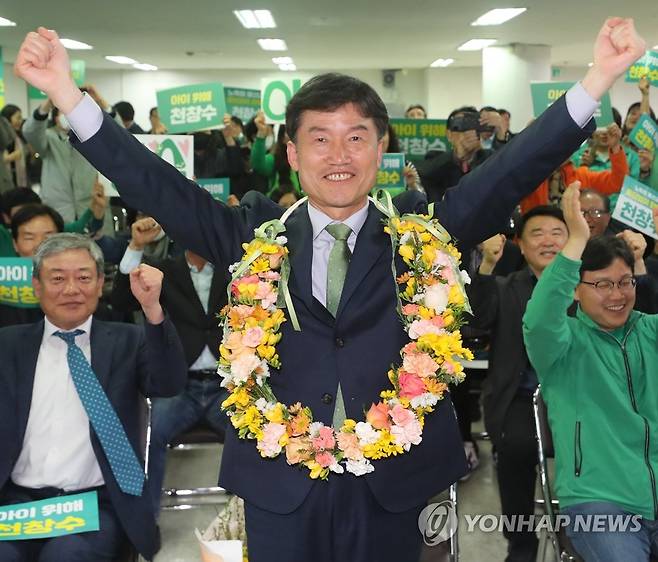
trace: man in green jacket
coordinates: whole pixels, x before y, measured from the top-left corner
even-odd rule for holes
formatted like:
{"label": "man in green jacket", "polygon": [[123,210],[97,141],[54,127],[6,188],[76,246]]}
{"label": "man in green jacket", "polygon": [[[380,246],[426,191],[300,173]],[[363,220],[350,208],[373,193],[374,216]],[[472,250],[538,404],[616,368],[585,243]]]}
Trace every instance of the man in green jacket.
{"label": "man in green jacket", "polygon": [[[658,315],[647,315],[633,310],[635,299],[635,282],[632,251],[621,238],[597,237],[589,241],[589,227],[581,213],[578,181],[565,191],[562,205],[570,236],[563,250],[543,273],[526,308],[523,325],[526,348],[541,384],[542,395],[548,407],[556,454],[556,489],[562,513],[571,517],[567,532],[575,548],[586,561],[646,561],[658,552],[658,500],[656,486],[658,467],[658,382],[655,369],[658,364]],[[568,317],[566,311],[575,296],[580,306],[575,318]],[[595,520],[603,526],[582,524],[591,515],[606,516]],[[654,209],[654,220],[658,220],[658,209]]]}

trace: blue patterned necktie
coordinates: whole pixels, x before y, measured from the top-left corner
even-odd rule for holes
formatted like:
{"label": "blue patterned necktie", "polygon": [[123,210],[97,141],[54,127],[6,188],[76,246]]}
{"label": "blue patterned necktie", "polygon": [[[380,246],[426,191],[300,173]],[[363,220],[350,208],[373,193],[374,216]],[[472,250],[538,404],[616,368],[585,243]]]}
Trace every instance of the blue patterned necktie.
{"label": "blue patterned necktie", "polygon": [[81,349],[75,344],[75,336],[85,333],[81,329],[70,332],[64,332],[58,331],[53,334],[67,343],[67,360],[72,378],[80,399],[91,422],[93,429],[98,437],[119,487],[125,493],[141,497],[145,477],[144,472],[128,439],[123,426],[96,376]]}

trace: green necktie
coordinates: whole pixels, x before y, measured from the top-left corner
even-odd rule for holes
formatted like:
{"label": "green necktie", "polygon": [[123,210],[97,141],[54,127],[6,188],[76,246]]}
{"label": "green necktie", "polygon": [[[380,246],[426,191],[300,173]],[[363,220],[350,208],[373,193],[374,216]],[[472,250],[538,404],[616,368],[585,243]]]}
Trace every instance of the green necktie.
{"label": "green necktie", "polygon": [[[337,312],[346,275],[351,255],[347,240],[352,231],[348,225],[341,223],[327,225],[326,230],[335,240],[334,244],[329,255],[327,267],[326,309],[335,317]],[[332,424],[335,430],[339,430],[346,418],[346,412],[340,384],[338,386]]]}

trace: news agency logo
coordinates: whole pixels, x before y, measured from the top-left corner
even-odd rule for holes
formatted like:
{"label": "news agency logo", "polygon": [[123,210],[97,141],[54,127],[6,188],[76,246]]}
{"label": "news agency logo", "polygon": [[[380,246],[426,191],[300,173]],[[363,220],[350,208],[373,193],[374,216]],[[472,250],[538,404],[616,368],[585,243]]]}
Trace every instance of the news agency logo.
{"label": "news agency logo", "polygon": [[434,503],[430,504],[421,511],[418,520],[419,529],[423,537],[424,543],[429,546],[435,546],[449,539],[456,533],[458,524],[458,519],[453,501],[446,500],[439,503]]}

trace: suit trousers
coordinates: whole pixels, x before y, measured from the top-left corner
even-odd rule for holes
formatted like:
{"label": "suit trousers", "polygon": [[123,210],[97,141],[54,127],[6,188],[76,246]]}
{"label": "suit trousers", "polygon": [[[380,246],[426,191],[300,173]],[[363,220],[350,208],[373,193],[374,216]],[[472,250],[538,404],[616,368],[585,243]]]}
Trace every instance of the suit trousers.
{"label": "suit trousers", "polygon": [[[99,507],[99,530],[47,539],[41,539],[0,542],[0,561],[5,562],[86,562],[114,562],[129,547],[127,537],[111,504],[105,487],[97,488]],[[0,504],[6,505],[40,500],[57,495],[56,489],[34,489],[19,487],[9,481],[0,494]],[[53,491],[55,493],[44,493],[45,490]]]}
{"label": "suit trousers", "polygon": [[331,474],[328,481],[317,481],[300,507],[290,514],[278,514],[267,511],[245,502],[246,524],[250,562],[373,562],[417,562],[420,556],[422,539],[418,526],[418,517],[425,504],[400,513],[391,513],[380,506],[372,494],[364,478],[345,473],[340,475]]}

